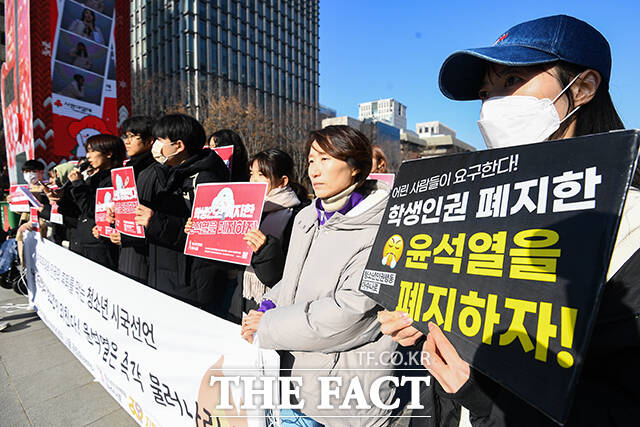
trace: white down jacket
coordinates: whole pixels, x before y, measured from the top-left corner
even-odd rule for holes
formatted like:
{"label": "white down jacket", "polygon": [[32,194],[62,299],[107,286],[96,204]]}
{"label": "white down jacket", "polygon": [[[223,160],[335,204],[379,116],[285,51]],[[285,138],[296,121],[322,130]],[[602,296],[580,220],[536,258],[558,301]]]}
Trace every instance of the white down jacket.
{"label": "white down jacket", "polygon": [[[302,377],[300,400],[304,399],[303,413],[328,426],[375,426],[386,425],[391,411],[379,408],[368,399],[372,384],[377,378],[392,375],[393,367],[380,363],[383,355],[394,350],[396,345],[389,336],[382,336],[376,316],[381,307],[374,301],[359,291],[360,280],[384,212],[389,193],[386,184],[370,180],[364,186],[365,199],[346,214],[335,213],[324,225],[319,226],[315,203],[300,211],[295,220],[283,277],[264,297],[275,302],[276,308],[268,311],[262,316],[257,333],[258,343],[263,348],[290,351],[281,361],[281,368],[291,369],[291,376]],[[334,409],[317,409],[321,401],[320,382],[317,377],[342,377],[341,397],[330,399]],[[349,410],[339,408],[352,381],[358,381],[371,408],[355,409],[356,403],[352,399]],[[390,404],[394,399],[395,388],[388,382],[383,382],[377,394],[383,403]],[[331,388],[337,388],[333,382]]]}

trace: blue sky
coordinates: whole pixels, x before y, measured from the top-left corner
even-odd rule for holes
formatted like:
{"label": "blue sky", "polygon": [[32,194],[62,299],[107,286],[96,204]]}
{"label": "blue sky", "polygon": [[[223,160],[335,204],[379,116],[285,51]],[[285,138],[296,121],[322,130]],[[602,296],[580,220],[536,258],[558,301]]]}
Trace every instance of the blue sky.
{"label": "blue sky", "polygon": [[414,130],[416,122],[438,120],[455,129],[459,138],[479,148],[485,147],[476,124],[480,107],[479,101],[452,101],[444,97],[438,89],[437,78],[441,64],[449,54],[459,49],[491,45],[502,33],[515,24],[540,17],[556,14],[568,14],[588,22],[605,35],[611,45],[613,62],[610,90],[614,104],[627,128],[640,128],[640,2],[632,0],[618,1],[568,0],[560,1],[512,2],[444,1],[320,0],[320,103],[336,109],[339,115],[349,115],[357,118],[358,103],[381,98],[393,97],[407,106],[407,127]]}

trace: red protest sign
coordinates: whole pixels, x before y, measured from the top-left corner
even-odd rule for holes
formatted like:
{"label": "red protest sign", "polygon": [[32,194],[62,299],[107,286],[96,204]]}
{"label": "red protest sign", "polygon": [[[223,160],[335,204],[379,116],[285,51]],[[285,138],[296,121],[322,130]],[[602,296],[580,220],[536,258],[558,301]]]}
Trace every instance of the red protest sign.
{"label": "red protest sign", "polygon": [[30,207],[30,220],[33,232],[34,231],[39,231],[38,209],[39,208],[34,207]]}
{"label": "red protest sign", "polygon": [[30,204],[29,200],[23,191],[20,190],[20,187],[28,189],[28,185],[10,185],[10,210],[14,212],[29,212],[29,208]]}
{"label": "red protest sign", "polygon": [[259,227],[267,187],[267,183],[217,183],[215,184],[201,184],[197,188],[191,215],[192,223],[191,230],[187,238],[184,253],[190,255],[246,265],[250,264],[252,251],[242,237],[250,230]]}
{"label": "red protest sign", "polygon": [[139,203],[133,167],[123,167],[121,168],[112,169],[111,174],[114,191],[113,195],[115,218],[115,229],[122,233],[130,236],[143,238],[145,236],[143,227],[135,223],[135,209]]}
{"label": "red protest sign", "polygon": [[224,162],[230,171],[232,167],[231,158],[232,160],[233,150],[233,145],[229,145],[231,146],[227,146],[217,147],[213,149]]}
{"label": "red protest sign", "polygon": [[107,208],[113,208],[113,188],[109,187],[96,189],[95,221],[100,236],[109,237],[115,230],[112,228],[110,223],[107,219]]}

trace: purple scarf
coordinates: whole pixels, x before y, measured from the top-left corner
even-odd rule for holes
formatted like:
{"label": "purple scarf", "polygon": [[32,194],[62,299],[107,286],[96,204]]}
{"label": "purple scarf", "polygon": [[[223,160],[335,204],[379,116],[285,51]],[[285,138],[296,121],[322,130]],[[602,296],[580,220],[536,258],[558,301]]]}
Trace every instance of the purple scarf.
{"label": "purple scarf", "polygon": [[325,211],[323,207],[320,198],[316,199],[315,205],[317,212],[319,223],[320,226],[324,225],[337,211],[343,215],[347,213],[353,208],[359,204],[366,197],[357,191],[352,192],[344,206],[340,209],[336,211],[330,212]]}

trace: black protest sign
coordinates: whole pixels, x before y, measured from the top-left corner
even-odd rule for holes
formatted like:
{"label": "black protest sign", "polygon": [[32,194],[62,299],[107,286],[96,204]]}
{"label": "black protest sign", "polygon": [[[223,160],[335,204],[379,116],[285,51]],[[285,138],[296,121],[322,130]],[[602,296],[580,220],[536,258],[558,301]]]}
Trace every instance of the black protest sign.
{"label": "black protest sign", "polygon": [[426,333],[428,321],[439,324],[462,358],[557,421],[565,419],[596,315],[623,205],[637,155],[639,132],[623,131],[559,141],[405,162],[400,169],[359,288],[387,309],[407,311],[414,320],[414,325]]}

